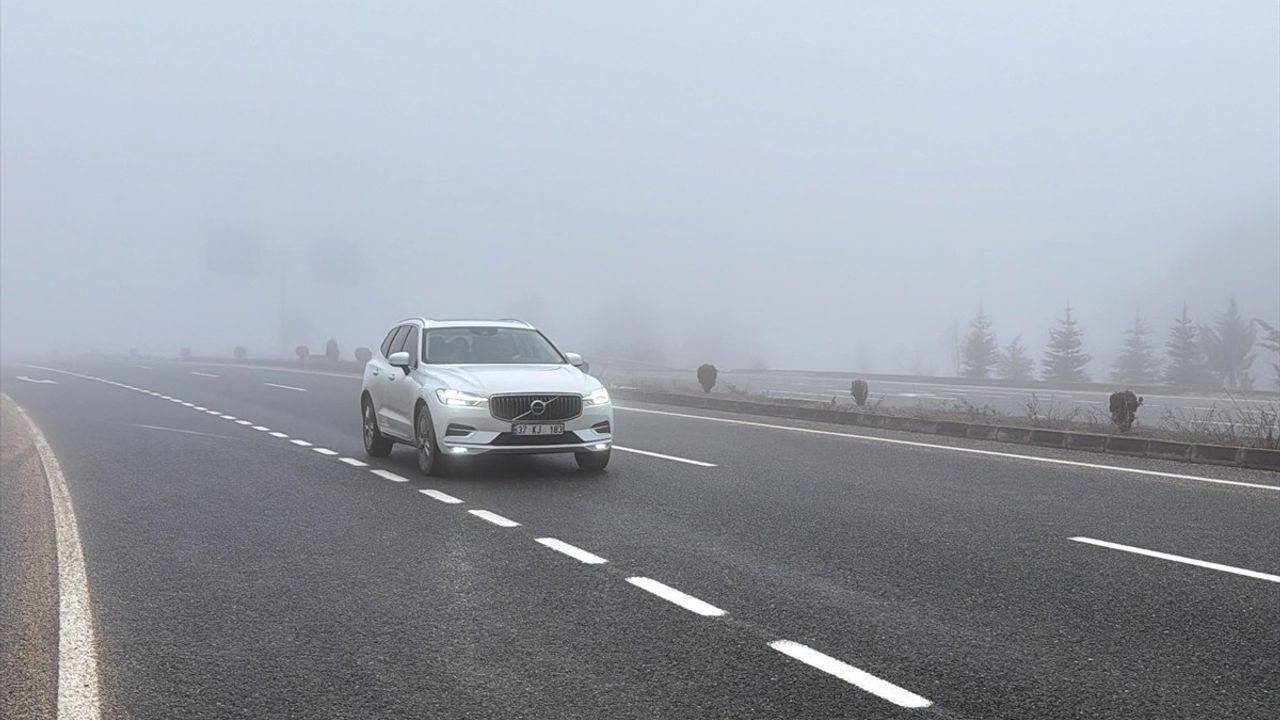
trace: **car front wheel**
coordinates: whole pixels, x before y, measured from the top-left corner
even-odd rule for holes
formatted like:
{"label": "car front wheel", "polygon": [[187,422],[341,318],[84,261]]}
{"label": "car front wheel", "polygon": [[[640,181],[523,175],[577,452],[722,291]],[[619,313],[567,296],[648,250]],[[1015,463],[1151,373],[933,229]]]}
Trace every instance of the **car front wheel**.
{"label": "car front wheel", "polygon": [[421,473],[428,476],[441,474],[443,470],[444,459],[440,456],[439,448],[435,439],[433,426],[430,415],[425,406],[420,406],[415,415],[415,435],[418,467]]}
{"label": "car front wheel", "polygon": [[604,470],[609,463],[611,450],[606,450],[602,451],[597,451],[581,452],[575,453],[575,458],[579,467],[584,471],[593,472],[599,472]]}

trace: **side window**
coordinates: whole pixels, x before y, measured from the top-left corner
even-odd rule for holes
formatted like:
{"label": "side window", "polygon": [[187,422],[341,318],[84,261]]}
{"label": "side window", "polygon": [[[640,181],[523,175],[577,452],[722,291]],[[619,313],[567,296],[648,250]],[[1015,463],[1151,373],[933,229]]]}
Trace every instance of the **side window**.
{"label": "side window", "polygon": [[386,337],[380,346],[381,352],[384,358],[389,356],[392,343],[395,336],[400,327],[393,327],[388,333]]}
{"label": "side window", "polygon": [[403,350],[404,341],[408,334],[409,326],[403,325],[396,328],[394,337],[391,339],[387,356]]}

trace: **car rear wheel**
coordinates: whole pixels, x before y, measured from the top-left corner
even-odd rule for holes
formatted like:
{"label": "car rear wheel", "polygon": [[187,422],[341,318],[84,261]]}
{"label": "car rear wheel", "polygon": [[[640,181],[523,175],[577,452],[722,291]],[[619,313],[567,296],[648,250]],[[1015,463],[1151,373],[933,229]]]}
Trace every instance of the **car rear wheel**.
{"label": "car rear wheel", "polygon": [[436,442],[430,414],[425,406],[419,406],[415,414],[415,435],[418,467],[421,473],[428,476],[442,474],[444,467],[444,459],[440,455],[439,448]]}
{"label": "car rear wheel", "polygon": [[377,424],[376,414],[371,400],[366,397],[362,400],[362,431],[365,451],[371,457],[387,457],[390,453],[394,442],[381,434]]}
{"label": "car rear wheel", "polygon": [[604,470],[608,464],[610,459],[611,450],[597,451],[581,452],[575,453],[575,459],[579,467],[583,470],[589,472],[600,472]]}

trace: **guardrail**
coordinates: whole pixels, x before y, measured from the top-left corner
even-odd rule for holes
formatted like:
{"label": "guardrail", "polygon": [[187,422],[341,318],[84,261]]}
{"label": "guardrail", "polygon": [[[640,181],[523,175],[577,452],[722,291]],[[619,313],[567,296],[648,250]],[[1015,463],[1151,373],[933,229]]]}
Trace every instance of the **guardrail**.
{"label": "guardrail", "polygon": [[616,398],[652,403],[790,419],[939,435],[944,436],[1159,459],[1280,471],[1280,450],[1181,442],[1123,435],[1087,433],[1039,428],[994,425],[947,420],[936,420],[792,405],[736,400],[707,396],[635,390],[610,391]]}

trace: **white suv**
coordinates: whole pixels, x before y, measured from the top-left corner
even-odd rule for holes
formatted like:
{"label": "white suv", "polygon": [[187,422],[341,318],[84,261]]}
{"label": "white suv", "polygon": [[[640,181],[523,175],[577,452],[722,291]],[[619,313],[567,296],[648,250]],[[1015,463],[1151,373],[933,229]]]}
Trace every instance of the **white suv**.
{"label": "white suv", "polygon": [[486,453],[574,453],[579,467],[591,471],[602,471],[609,462],[614,412],[607,391],[598,380],[587,374],[581,356],[561,352],[536,328],[519,320],[483,321],[445,321],[416,318],[403,321],[394,326],[364,370],[361,398],[364,446],[368,455],[388,456],[395,441],[416,446],[419,469],[425,474],[440,474],[447,459]]}

